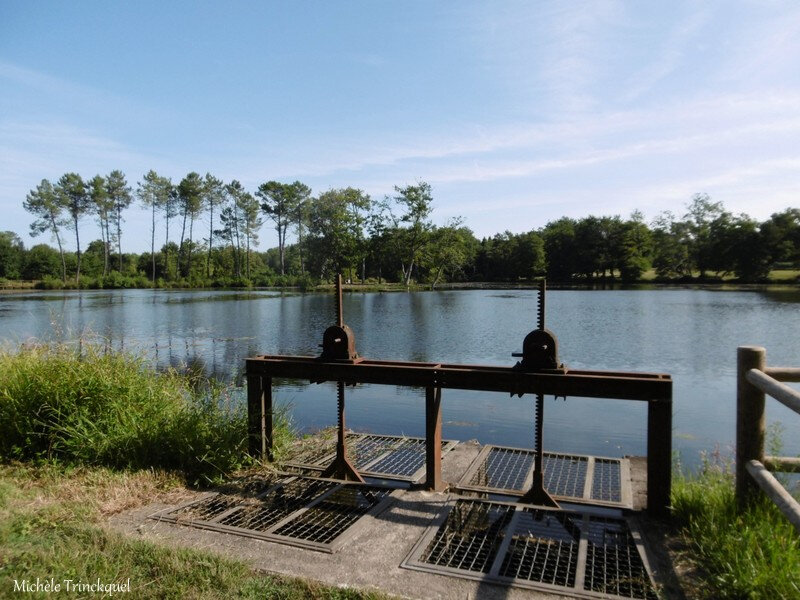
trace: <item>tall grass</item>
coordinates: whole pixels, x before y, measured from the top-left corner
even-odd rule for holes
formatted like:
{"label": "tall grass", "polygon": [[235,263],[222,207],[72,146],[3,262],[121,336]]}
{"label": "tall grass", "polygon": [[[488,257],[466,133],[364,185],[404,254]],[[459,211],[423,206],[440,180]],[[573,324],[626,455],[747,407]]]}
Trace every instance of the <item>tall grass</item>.
{"label": "tall grass", "polygon": [[678,475],[674,480],[672,501],[674,510],[673,514],[687,548],[686,556],[701,572],[704,588],[697,590],[699,596],[708,598],[787,599],[800,598],[800,537],[792,526],[767,497],[762,495],[744,512],[738,511],[734,489],[734,478],[728,466],[706,462],[700,472],[693,475]]}
{"label": "tall grass", "polygon": [[83,344],[80,354],[66,345],[43,344],[26,346],[17,350],[0,350],[0,458],[18,460],[50,460],[71,464],[101,465],[116,468],[156,468],[182,471],[191,484],[211,482],[249,463],[246,453],[246,415],[242,402],[233,402],[229,389],[215,384],[202,385],[174,371],[157,373],[143,358],[123,353],[106,353],[99,345]]}

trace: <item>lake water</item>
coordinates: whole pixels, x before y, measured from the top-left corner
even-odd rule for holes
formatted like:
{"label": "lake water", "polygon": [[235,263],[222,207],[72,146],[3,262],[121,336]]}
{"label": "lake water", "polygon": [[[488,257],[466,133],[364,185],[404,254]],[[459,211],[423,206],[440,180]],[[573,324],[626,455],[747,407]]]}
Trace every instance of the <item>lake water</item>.
{"label": "lake water", "polygon": [[[800,366],[800,295],[796,292],[661,289],[657,290],[549,290],[547,325],[559,338],[560,358],[570,368],[662,372],[671,374],[674,381],[673,443],[685,464],[697,464],[701,451],[731,453],[735,435],[735,366],[737,345],[765,345],[770,366]],[[32,338],[74,340],[82,335],[100,336],[108,346],[144,352],[161,367],[192,365],[220,378],[239,379],[246,357],[258,354],[318,355],[323,330],[335,320],[332,295],[270,292],[123,290],[107,291],[11,293],[0,295],[0,338],[12,344]],[[526,335],[536,323],[536,292],[532,290],[472,290],[400,293],[347,293],[344,299],[345,322],[355,331],[357,351],[366,358],[499,365],[512,365]],[[646,407],[643,403],[612,400],[546,398],[544,444],[549,450],[614,456],[645,454]],[[527,447],[532,445],[533,397],[513,398],[500,394],[443,390],[443,433],[446,438]],[[378,386],[361,386],[347,393],[347,422],[356,431],[424,436],[424,390]],[[307,385],[294,382],[276,386],[276,398],[290,407],[293,423],[300,432],[336,424],[335,386],[331,384]],[[800,419],[774,400],[768,400],[768,421],[782,425],[783,453],[800,455]]]}

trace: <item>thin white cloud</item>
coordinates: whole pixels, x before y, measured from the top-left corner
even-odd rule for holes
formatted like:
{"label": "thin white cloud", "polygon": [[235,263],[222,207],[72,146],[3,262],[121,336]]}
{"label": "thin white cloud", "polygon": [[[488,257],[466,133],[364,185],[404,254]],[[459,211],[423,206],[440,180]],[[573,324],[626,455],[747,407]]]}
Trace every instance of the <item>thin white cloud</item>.
{"label": "thin white cloud", "polygon": [[710,5],[695,5],[692,12],[671,31],[660,49],[656,60],[633,76],[627,91],[621,98],[623,102],[630,103],[653,89],[654,86],[673,73],[681,65],[687,53],[687,45],[699,34],[712,18],[713,14]]}

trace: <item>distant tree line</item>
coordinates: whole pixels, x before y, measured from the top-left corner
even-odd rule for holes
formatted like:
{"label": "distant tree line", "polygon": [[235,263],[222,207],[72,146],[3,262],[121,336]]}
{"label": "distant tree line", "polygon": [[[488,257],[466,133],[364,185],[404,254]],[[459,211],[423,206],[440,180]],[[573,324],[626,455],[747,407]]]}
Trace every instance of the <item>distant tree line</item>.
{"label": "distant tree line", "polygon": [[[0,232],[0,278],[44,280],[54,287],[193,286],[306,285],[329,280],[339,271],[352,281],[423,283],[435,286],[444,281],[524,281],[545,275],[552,281],[638,280],[651,269],[660,280],[710,279],[732,275],[742,281],[763,281],[775,266],[792,267],[800,266],[800,209],[789,208],[760,223],[743,214],[735,215],[703,193],[693,197],[680,217],[665,211],[648,225],[639,211],[624,219],[619,216],[589,216],[581,219],[561,218],[524,234],[502,233],[479,241],[458,217],[439,227],[432,223],[433,199],[431,186],[424,182],[396,188],[394,195],[377,200],[356,188],[331,189],[316,195],[304,183],[268,181],[251,193],[236,180],[226,183],[209,174],[190,173],[177,183],[150,170],[133,190],[120,170],[86,180],[76,173],[66,173],[54,184],[45,179],[24,199],[24,208],[34,216],[29,233],[34,237],[48,233],[57,248],[42,243],[28,249],[14,232]],[[150,252],[123,253],[124,215],[136,201],[148,214],[150,222]],[[258,252],[260,233],[267,220],[277,232],[278,247]],[[83,246],[89,219],[94,221],[100,237]],[[156,249],[156,235],[161,228],[163,243]],[[74,252],[63,247],[74,236]]]}

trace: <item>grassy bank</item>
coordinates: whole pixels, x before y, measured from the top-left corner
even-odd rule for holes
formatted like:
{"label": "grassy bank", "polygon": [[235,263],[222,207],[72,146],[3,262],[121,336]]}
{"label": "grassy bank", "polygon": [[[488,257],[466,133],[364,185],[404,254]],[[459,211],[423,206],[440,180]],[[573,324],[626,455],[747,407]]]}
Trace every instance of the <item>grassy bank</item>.
{"label": "grassy bank", "polygon": [[[184,488],[181,477],[164,472],[152,471],[123,472],[102,467],[71,467],[13,463],[0,466],[0,598],[20,597],[20,592],[13,592],[14,581],[54,578],[60,584],[65,578],[93,584],[98,577],[105,584],[125,584],[129,579],[132,598],[277,598],[290,600],[319,599],[346,600],[383,598],[379,595],[350,590],[326,587],[300,580],[259,574],[243,563],[200,551],[160,546],[141,540],[127,538],[109,529],[104,523],[113,514],[158,500],[178,501]],[[61,593],[55,597],[89,597],[93,594]],[[28,593],[25,597],[42,598],[53,596],[46,593]]]}
{"label": "grassy bank", "polygon": [[0,457],[24,461],[45,460],[66,464],[99,465],[122,469],[156,468],[181,471],[192,484],[215,481],[246,464],[246,415],[241,403],[234,402],[229,388],[191,378],[173,371],[156,374],[142,358],[127,354],[104,352],[100,346],[84,342],[80,350],[64,345],[30,345],[18,350],[0,350]]}
{"label": "grassy bank", "polygon": [[744,513],[738,513],[734,493],[734,478],[728,469],[708,465],[697,475],[676,477],[673,486],[674,519],[685,547],[684,559],[695,568],[697,584],[692,595],[700,598],[761,599],[767,600],[800,598],[800,536],[772,503],[763,495]]}
{"label": "grassy bank", "polygon": [[[246,415],[230,389],[173,372],[157,373],[142,359],[128,354],[105,353],[98,347],[84,343],[80,352],[63,345],[36,345],[0,352],[0,597],[17,597],[13,581],[62,580],[124,584],[128,580],[136,598],[318,598],[333,599],[378,598],[369,594],[314,585],[304,581],[260,575],[243,563],[202,552],[164,547],[125,537],[105,525],[113,514],[157,501],[179,502],[187,487],[217,482],[252,463],[246,456]],[[277,426],[278,447],[291,437],[284,421]],[[25,594],[43,598],[47,592]]]}

